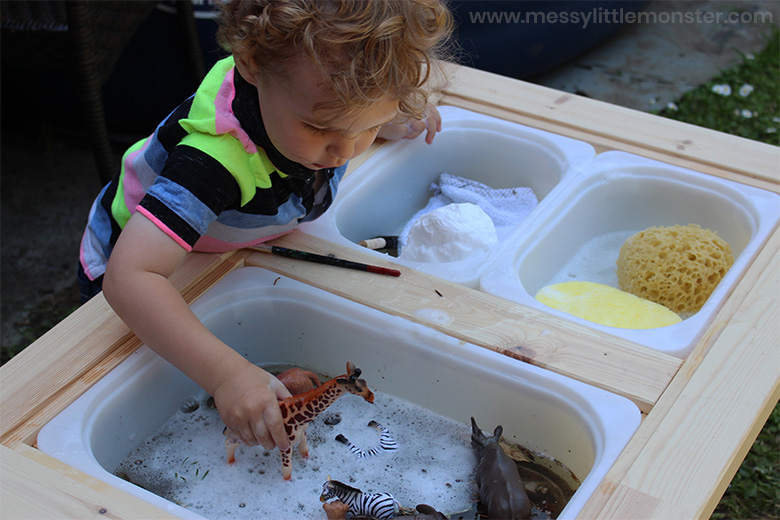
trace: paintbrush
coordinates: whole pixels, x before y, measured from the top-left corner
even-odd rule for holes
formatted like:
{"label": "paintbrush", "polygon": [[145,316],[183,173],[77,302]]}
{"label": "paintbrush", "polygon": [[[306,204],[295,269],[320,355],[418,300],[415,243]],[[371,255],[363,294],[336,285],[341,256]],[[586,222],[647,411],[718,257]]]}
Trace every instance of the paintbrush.
{"label": "paintbrush", "polygon": [[322,255],[278,246],[273,246],[264,244],[260,244],[251,248],[258,251],[300,260],[329,265],[339,267],[365,271],[378,274],[383,274],[396,277],[400,276],[401,272],[397,270],[378,266],[360,263],[329,256]]}

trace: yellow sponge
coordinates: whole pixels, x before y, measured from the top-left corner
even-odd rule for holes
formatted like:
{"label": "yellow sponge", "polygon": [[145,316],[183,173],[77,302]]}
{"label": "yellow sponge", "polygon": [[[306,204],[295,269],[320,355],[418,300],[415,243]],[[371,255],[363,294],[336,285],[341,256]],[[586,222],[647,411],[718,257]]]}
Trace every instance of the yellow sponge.
{"label": "yellow sponge", "polygon": [[579,281],[570,281],[546,286],[537,292],[536,299],[542,303],[556,309],[599,324],[620,328],[643,329],[662,327],[680,322],[682,318],[665,307],[609,286],[593,282]]}
{"label": "yellow sponge", "polygon": [[692,313],[699,310],[734,262],[730,246],[714,232],[693,224],[685,226],[651,227],[628,238],[621,248],[617,262],[617,272],[620,289],[663,305],[678,313]]}

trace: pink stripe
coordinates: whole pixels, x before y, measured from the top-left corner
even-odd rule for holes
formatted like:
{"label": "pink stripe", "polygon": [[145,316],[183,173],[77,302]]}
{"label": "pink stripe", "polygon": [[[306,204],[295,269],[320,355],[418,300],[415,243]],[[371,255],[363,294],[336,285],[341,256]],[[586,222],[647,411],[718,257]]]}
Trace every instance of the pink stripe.
{"label": "pink stripe", "polygon": [[85,273],[90,280],[94,282],[95,278],[91,273],[89,269],[88,263],[86,260],[84,249],[84,237],[86,236],[87,230],[85,230],[82,236],[82,240],[80,245],[79,256],[79,260],[83,269],[84,269]]}
{"label": "pink stripe", "polygon": [[235,68],[234,66],[225,77],[215,98],[215,129],[217,134],[223,134],[228,133],[232,135],[240,141],[246,152],[252,154],[257,153],[257,148],[246,132],[241,128],[240,124],[232,111],[232,103],[235,97],[235,90],[233,81]]}
{"label": "pink stripe", "polygon": [[192,251],[192,247],[176,234],[161,221],[142,206],[137,206],[136,211],[142,214],[152,222],[166,234],[187,251],[189,252]]}
{"label": "pink stripe", "polygon": [[145,151],[150,141],[151,135],[138,150],[129,154],[123,159],[124,173],[122,183],[124,194],[124,201],[128,209],[132,212],[144,195],[144,191],[135,168],[134,167],[134,162],[137,157]]}
{"label": "pink stripe", "polygon": [[247,247],[251,247],[274,239],[289,233],[289,231],[242,243],[225,242],[205,235],[199,239],[193,248],[193,251],[209,253],[223,253]]}

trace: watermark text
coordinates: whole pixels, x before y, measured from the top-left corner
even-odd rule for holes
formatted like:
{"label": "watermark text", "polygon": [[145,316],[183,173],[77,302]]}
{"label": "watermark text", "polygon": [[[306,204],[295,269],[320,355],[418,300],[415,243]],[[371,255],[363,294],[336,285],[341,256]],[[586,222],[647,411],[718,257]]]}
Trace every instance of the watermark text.
{"label": "watermark text", "polygon": [[768,11],[706,11],[698,9],[694,11],[633,11],[620,8],[610,8],[598,7],[590,10],[576,11],[469,11],[470,22],[474,24],[572,24],[579,25],[584,29],[593,24],[735,24],[758,24],[773,23],[773,13]]}

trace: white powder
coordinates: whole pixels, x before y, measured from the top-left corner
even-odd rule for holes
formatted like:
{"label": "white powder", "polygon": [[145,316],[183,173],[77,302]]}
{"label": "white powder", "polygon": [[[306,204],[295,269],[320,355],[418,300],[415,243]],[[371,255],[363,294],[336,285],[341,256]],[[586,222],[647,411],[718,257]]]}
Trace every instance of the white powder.
{"label": "white powder", "polygon": [[[223,424],[215,410],[202,405],[192,413],[178,412],[156,432],[154,436],[125,458],[116,471],[142,487],[208,518],[258,519],[326,518],[319,498],[323,484],[329,477],[367,492],[390,492],[406,508],[426,503],[448,514],[470,509],[476,492],[474,477],[476,459],[470,444],[470,427],[407,401],[376,391],[373,405],[352,394],[343,396],[310,424],[307,433],[310,456],[306,461],[295,451],[293,456],[291,481],[283,481],[279,450],[269,452],[260,447],[239,446],[234,465],[227,465],[222,432]],[[358,447],[365,449],[378,446],[381,433],[367,426],[373,419],[389,429],[399,448],[361,459],[334,438],[341,433]],[[205,403],[206,395],[200,395],[197,401]],[[328,425],[336,417],[340,417],[338,424]]]}
{"label": "white powder", "polygon": [[486,252],[499,243],[496,229],[490,217],[477,205],[470,203],[457,203],[444,206],[423,215],[413,223],[409,231],[406,245],[401,250],[400,258],[418,262],[451,262],[465,259],[477,254]]}

